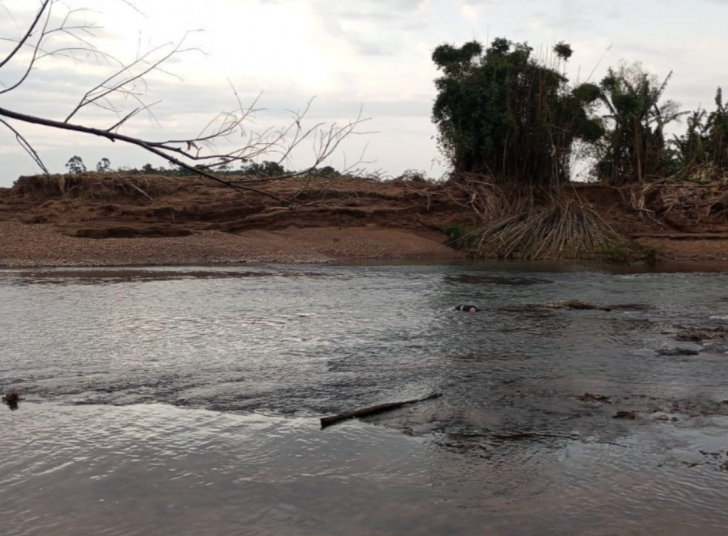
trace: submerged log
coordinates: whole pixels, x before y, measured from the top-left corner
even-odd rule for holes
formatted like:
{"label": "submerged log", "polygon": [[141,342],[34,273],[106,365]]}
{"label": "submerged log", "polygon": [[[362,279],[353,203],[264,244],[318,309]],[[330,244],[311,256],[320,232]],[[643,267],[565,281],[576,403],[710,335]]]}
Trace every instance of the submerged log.
{"label": "submerged log", "polygon": [[334,416],[321,418],[321,429],[323,429],[349,419],[360,418],[394,410],[405,406],[435,399],[441,397],[442,393],[435,393],[426,397],[402,402],[387,403],[342,413]]}

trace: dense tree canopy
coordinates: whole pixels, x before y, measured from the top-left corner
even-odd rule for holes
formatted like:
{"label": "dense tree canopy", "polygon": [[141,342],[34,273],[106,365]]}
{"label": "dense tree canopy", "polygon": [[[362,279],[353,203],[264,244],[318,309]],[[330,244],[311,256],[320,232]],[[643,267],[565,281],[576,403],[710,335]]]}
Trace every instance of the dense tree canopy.
{"label": "dense tree canopy", "polygon": [[[444,155],[449,159],[455,172],[481,173],[525,184],[555,184],[569,180],[572,147],[576,140],[596,141],[603,133],[601,121],[589,117],[589,108],[600,95],[585,91],[573,91],[566,78],[555,69],[538,62],[532,55],[533,49],[526,44],[513,43],[505,39],[496,39],[486,51],[479,42],[469,42],[460,47],[441,45],[434,50],[432,58],[443,75],[435,81],[438,95],[433,108],[433,119],[439,130],[439,142]],[[573,52],[568,44],[559,43],[553,51],[560,61],[567,61]]]}
{"label": "dense tree canopy", "polygon": [[87,170],[85,164],[80,156],[75,155],[69,159],[69,160],[65,165],[69,173],[73,174],[85,172]]}
{"label": "dense tree canopy", "polygon": [[[610,69],[599,83],[570,84],[564,67],[573,54],[572,46],[562,41],[553,47],[550,59],[543,61],[535,60],[531,46],[498,38],[486,49],[478,42],[468,42],[460,47],[444,44],[434,50],[432,59],[442,74],[435,82],[438,93],[433,109],[433,120],[438,127],[440,148],[450,163],[455,177],[463,173],[480,174],[522,185],[552,185],[569,181],[576,141],[585,151],[593,178],[613,184],[637,183],[669,177],[717,179],[728,176],[728,103],[724,102],[721,89],[717,91],[715,111],[681,112],[677,103],[664,97],[672,72],[661,82],[638,63]],[[670,138],[669,126],[689,114],[687,133]]]}
{"label": "dense tree canopy", "polygon": [[689,116],[687,122],[687,130],[682,136],[676,137],[672,140],[673,155],[673,166],[676,172],[688,177],[695,176],[701,179],[709,179],[728,173],[728,101],[724,102],[722,89],[718,88],[715,98],[716,110],[710,113],[703,109],[692,112]]}
{"label": "dense tree canopy", "polygon": [[96,170],[99,172],[106,172],[110,171],[111,167],[111,163],[109,159],[105,157],[104,157],[97,163]]}
{"label": "dense tree canopy", "polygon": [[614,184],[643,181],[664,176],[668,172],[669,158],[666,142],[665,127],[680,118],[684,113],[679,111],[678,103],[662,99],[671,74],[660,84],[656,77],[644,71],[639,63],[630,66],[623,66],[617,70],[610,69],[599,85],[599,98],[606,109],[605,119],[607,126],[606,134],[598,143],[596,173],[599,178]]}

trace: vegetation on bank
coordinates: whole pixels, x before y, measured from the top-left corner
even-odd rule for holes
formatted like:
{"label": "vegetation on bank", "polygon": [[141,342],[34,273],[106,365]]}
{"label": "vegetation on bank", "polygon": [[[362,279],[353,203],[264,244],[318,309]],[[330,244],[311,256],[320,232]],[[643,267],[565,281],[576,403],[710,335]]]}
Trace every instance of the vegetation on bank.
{"label": "vegetation on bank", "polygon": [[[242,164],[237,170],[230,165],[223,163],[215,166],[215,172],[219,175],[227,177],[238,176],[260,178],[275,178],[297,173],[292,170],[287,170],[280,162],[264,160],[260,162],[250,162]],[[172,177],[196,177],[200,174],[171,163],[168,167],[154,167],[150,162],[139,168],[127,166],[113,168],[110,160],[104,156],[97,164],[95,169],[97,173],[123,173],[133,175],[154,175]],[[73,155],[65,165],[69,174],[76,175],[89,172],[81,156]],[[307,172],[310,175],[320,177],[336,177],[342,174],[331,166],[324,166]],[[199,165],[200,170],[205,166]]]}
{"label": "vegetation on bank", "polygon": [[542,201],[528,209],[508,210],[501,217],[489,219],[472,225],[451,225],[445,228],[446,245],[465,251],[468,255],[475,258],[526,259],[593,259],[614,262],[655,262],[658,252],[653,248],[622,236],[607,223],[597,210],[580,202],[578,198],[557,195],[546,201]]}
{"label": "vegetation on bank", "polygon": [[[715,97],[715,110],[681,111],[678,103],[664,98],[672,73],[661,81],[638,63],[611,68],[599,83],[572,83],[565,73],[564,65],[574,52],[568,44],[558,43],[546,59],[536,59],[528,43],[514,43],[499,37],[487,48],[475,41],[456,47],[446,44],[436,48],[431,57],[442,75],[435,82],[438,93],[433,109],[433,119],[438,129],[441,152],[450,162],[454,174],[477,174],[516,185],[547,187],[565,183],[571,179],[573,162],[580,159],[589,169],[589,179],[615,185],[641,183],[669,178],[704,178],[706,169],[712,171],[712,178],[720,179],[728,176],[728,106],[719,87]],[[680,136],[669,136],[666,127],[687,116],[687,131]]]}
{"label": "vegetation on bank", "polygon": [[[632,243],[613,231],[594,210],[578,198],[564,196],[564,186],[572,180],[575,165],[588,169],[587,180],[613,186],[636,186],[644,189],[641,194],[632,192],[636,206],[652,189],[651,185],[666,182],[690,181],[728,184],[728,102],[724,102],[721,88],[716,91],[715,110],[682,111],[676,102],[664,98],[672,73],[662,80],[644,70],[640,63],[611,68],[600,82],[571,83],[564,67],[574,52],[567,43],[558,43],[546,58],[537,59],[528,43],[515,43],[499,37],[487,48],[475,40],[458,47],[446,43],[436,48],[431,57],[442,75],[435,81],[438,92],[432,115],[439,132],[439,144],[453,171],[451,178],[470,190],[474,198],[487,196],[489,201],[476,210],[481,221],[468,231],[447,229],[448,243],[467,249],[474,257],[530,258],[595,257],[617,260],[654,259],[655,252]],[[683,135],[668,136],[668,126],[687,116],[687,130]],[[728,201],[725,195],[711,196],[708,212]]]}
{"label": "vegetation on bank", "polygon": [[[572,148],[577,140],[593,142],[603,135],[602,124],[587,113],[596,96],[571,91],[566,77],[553,66],[544,65],[533,58],[532,48],[525,44],[516,44],[497,38],[487,50],[479,42],[470,42],[458,48],[445,44],[436,48],[432,57],[442,76],[435,81],[438,94],[433,109],[433,119],[439,130],[439,141],[442,152],[449,160],[454,172],[486,175],[529,186],[559,184],[569,180]],[[571,54],[571,48],[563,44],[554,49],[559,62],[567,61]]]}

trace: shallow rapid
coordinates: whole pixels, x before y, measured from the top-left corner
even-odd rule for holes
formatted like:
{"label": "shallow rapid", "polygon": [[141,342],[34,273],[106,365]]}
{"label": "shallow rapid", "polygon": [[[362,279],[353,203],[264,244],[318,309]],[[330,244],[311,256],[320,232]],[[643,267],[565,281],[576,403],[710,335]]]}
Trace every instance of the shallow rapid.
{"label": "shallow rapid", "polygon": [[[92,534],[125,535],[259,534],[264,535],[492,534],[545,535],[724,535],[728,526],[728,340],[688,340],[686,329],[728,325],[728,272],[633,271],[581,264],[496,263],[475,265],[329,266],[271,266],[211,268],[0,270],[0,389],[16,388],[25,398],[16,412],[0,406],[0,525],[7,536]],[[365,406],[422,397],[436,391],[442,398],[320,431],[319,417]],[[563,300],[580,300],[604,306],[594,310],[573,310],[542,306]],[[476,304],[482,311],[471,315],[453,310],[460,303]]]}

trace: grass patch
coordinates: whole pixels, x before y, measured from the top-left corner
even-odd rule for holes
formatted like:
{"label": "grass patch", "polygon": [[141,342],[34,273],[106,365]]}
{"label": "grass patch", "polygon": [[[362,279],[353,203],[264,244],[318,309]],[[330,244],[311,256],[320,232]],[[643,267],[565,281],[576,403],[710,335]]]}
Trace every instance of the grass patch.
{"label": "grass patch", "polygon": [[611,262],[629,263],[630,262],[641,262],[652,263],[656,261],[657,257],[657,250],[653,247],[644,245],[634,240],[624,240],[610,244],[606,244],[597,250],[596,254],[599,259]]}
{"label": "grass patch", "polygon": [[445,245],[454,249],[462,250],[467,248],[470,238],[468,231],[463,227],[459,225],[451,225],[444,228],[443,231],[446,236]]}

